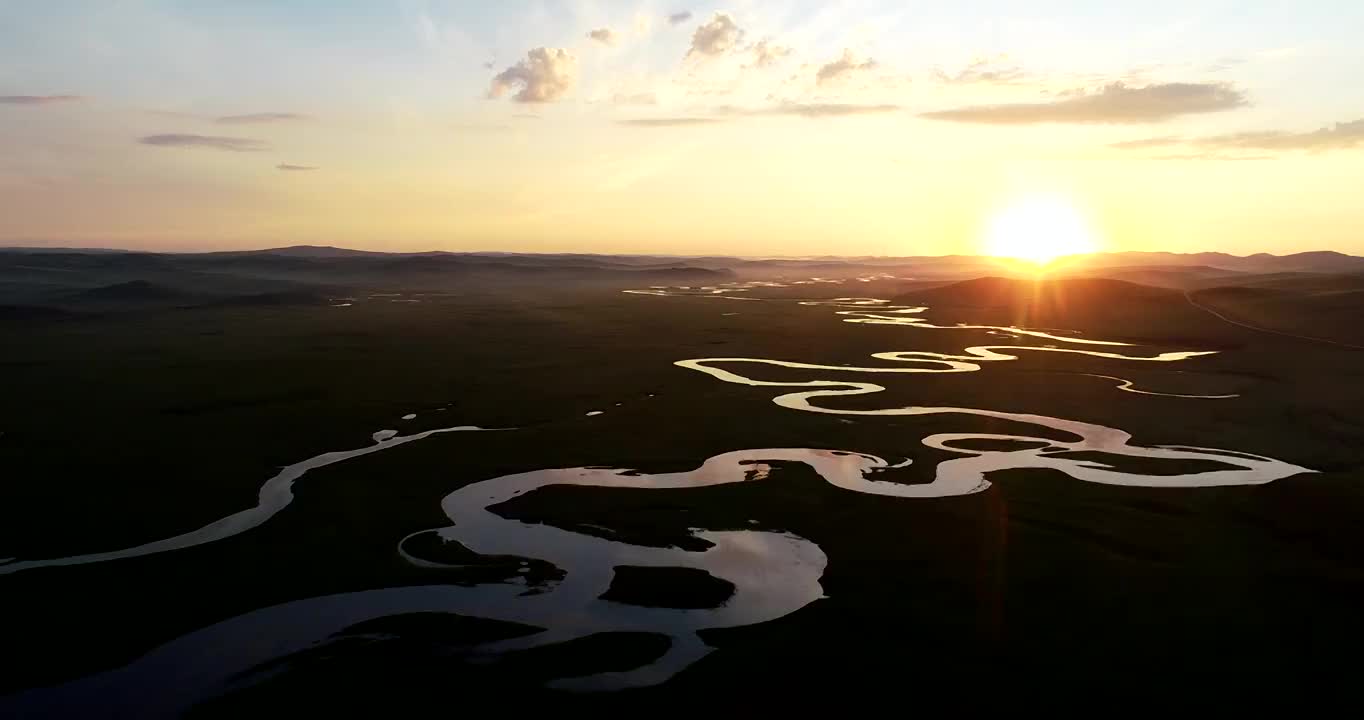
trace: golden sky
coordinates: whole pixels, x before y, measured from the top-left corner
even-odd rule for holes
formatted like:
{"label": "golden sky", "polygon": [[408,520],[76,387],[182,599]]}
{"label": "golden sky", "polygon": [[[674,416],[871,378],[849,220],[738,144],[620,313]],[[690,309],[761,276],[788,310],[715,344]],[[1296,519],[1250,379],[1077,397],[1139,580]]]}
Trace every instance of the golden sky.
{"label": "golden sky", "polygon": [[1106,249],[1288,253],[1322,248],[1364,255],[1364,150],[1364,54],[1353,31],[1364,26],[1364,5],[1353,3],[1150,2],[1122,10],[1075,2],[987,3],[970,9],[898,2],[665,3],[647,2],[440,3],[412,1],[382,3],[79,2],[10,4],[0,9],[0,244],[195,250],[319,244],[388,250],[489,250],[771,255],[930,255],[980,252],[992,219],[1023,196],[1063,198]]}

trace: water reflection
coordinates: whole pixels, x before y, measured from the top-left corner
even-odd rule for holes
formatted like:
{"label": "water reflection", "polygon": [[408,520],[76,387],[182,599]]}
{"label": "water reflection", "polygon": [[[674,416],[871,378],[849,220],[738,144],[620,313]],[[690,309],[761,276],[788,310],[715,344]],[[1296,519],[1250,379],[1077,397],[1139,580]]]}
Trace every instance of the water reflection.
{"label": "water reflection", "polygon": [[[802,302],[835,307],[844,321],[940,330],[975,329],[1011,337],[1032,336],[1064,343],[1068,347],[974,346],[955,354],[920,351],[887,351],[871,356],[891,365],[858,367],[743,357],[686,359],[675,364],[721,381],[746,386],[792,389],[773,398],[774,404],[797,411],[844,416],[964,415],[1035,426],[1064,434],[1070,439],[990,433],[937,433],[917,440],[920,445],[955,456],[934,466],[929,483],[895,483],[886,472],[910,465],[856,452],[801,448],[744,450],[716,455],[688,472],[653,474],[599,467],[538,470],[471,483],[447,495],[440,505],[451,524],[411,535],[397,542],[397,552],[411,564],[438,572],[458,570],[460,563],[436,561],[413,550],[413,540],[433,536],[468,553],[525,559],[517,572],[485,582],[389,588],[311,598],[256,610],[175,639],[124,667],[56,687],[30,691],[3,701],[14,714],[70,714],[72,703],[147,716],[177,714],[199,701],[259,676],[261,666],[317,646],[360,622],[404,613],[452,613],[540,627],[540,632],[478,646],[490,656],[610,632],[646,632],[668,637],[669,647],[661,657],[626,670],[559,679],[557,687],[586,690],[649,686],[666,680],[712,651],[697,635],[699,630],[752,624],[782,617],[820,598],[827,559],[818,546],[794,534],[750,529],[692,529],[689,534],[704,549],[664,548],[632,543],[605,527],[592,534],[502,517],[495,508],[503,502],[555,485],[664,490],[707,487],[767,478],[775,463],[803,463],[832,485],[853,492],[901,498],[933,498],[977,493],[989,487],[988,473],[1025,468],[1051,469],[1083,482],[1163,488],[1261,484],[1311,470],[1270,458],[1241,452],[1178,445],[1140,446],[1125,430],[1043,415],[958,407],[906,406],[851,410],[824,406],[828,398],[879,394],[885,387],[853,375],[976,372],[986,363],[1018,360],[1017,352],[1068,352],[1124,361],[1178,362],[1210,353],[1197,351],[1134,355],[1095,347],[1131,347],[1125,343],[1081,338],[1038,329],[976,325],[937,326],[924,321],[921,307],[894,306],[880,299],[849,297]],[[176,550],[229,537],[260,525],[292,501],[292,483],[309,470],[448,432],[480,430],[470,425],[399,436],[383,430],[369,448],[321,454],[285,468],[261,488],[258,504],[192,532],[124,550],[37,561],[0,561],[0,575],[40,567],[100,562]],[[605,600],[617,567],[690,568],[734,586],[734,593],[717,607],[663,607]],[[779,283],[751,283],[744,286],[641,290],[636,293],[741,299],[732,294]],[[751,375],[753,365],[810,371],[808,380],[768,381]],[[1135,472],[1122,469],[1127,458],[1170,464],[1167,472]],[[1120,390],[1149,394],[1117,376],[1097,375],[1118,382]],[[532,581],[532,564],[558,570]],[[129,694],[129,688],[156,688],[151,694]]]}
{"label": "water reflection", "polygon": [[229,515],[193,531],[125,549],[41,560],[13,561],[0,565],[0,576],[36,568],[90,564],[150,555],[187,548],[228,538],[259,526],[289,505],[294,500],[293,483],[309,471],[372,453],[394,448],[439,434],[489,430],[473,426],[457,426],[435,429],[400,437],[392,429],[373,433],[375,444],[352,450],[323,453],[285,467],[260,488],[256,506]]}
{"label": "water reflection", "polygon": [[[500,654],[618,630],[667,635],[670,647],[662,657],[628,670],[559,679],[553,685],[566,689],[595,690],[648,686],[666,680],[712,651],[696,634],[699,630],[752,624],[782,617],[820,598],[826,558],[818,546],[793,534],[754,530],[690,530],[691,537],[707,545],[705,550],[653,547],[502,517],[494,509],[508,500],[554,485],[655,489],[697,488],[763,479],[777,462],[804,463],[831,484],[848,491],[902,498],[940,497],[978,492],[988,487],[986,473],[1011,468],[1052,468],[1085,482],[1166,487],[1264,483],[1307,470],[1280,461],[1241,453],[1173,446],[1146,448],[1128,445],[1129,435],[1111,428],[1050,418],[955,408],[919,408],[931,412],[964,412],[1043,425],[1080,436],[1076,441],[999,434],[941,433],[922,439],[923,445],[962,456],[937,465],[932,483],[911,485],[878,478],[879,473],[910,465],[909,459],[893,465],[878,457],[854,452],[797,448],[736,451],[714,456],[693,471],[653,474],[598,467],[541,470],[509,475],[465,486],[447,495],[440,505],[452,524],[436,530],[442,539],[481,555],[532,558],[562,570],[562,579],[530,592],[523,575],[484,584],[400,587],[311,598],[254,611],[176,639],[120,669],[12,698],[15,710],[61,714],[70,702],[103,706],[128,701],[127,688],[156,687],[155,697],[137,697],[138,715],[173,714],[252,678],[252,670],[315,646],[363,621],[405,613],[452,613],[542,627],[542,632],[481,646],[483,653]],[[691,568],[732,584],[735,593],[715,608],[646,607],[604,599],[617,566]],[[1173,461],[1214,461],[1220,469],[1155,475],[1126,472],[1095,460],[1064,457],[1066,451],[1089,451]],[[405,551],[405,537],[398,551],[413,564],[426,568],[459,567],[418,558]]]}
{"label": "water reflection", "polygon": [[[849,373],[866,375],[977,372],[985,362],[1017,361],[1019,351],[1071,353],[1127,361],[1150,362],[1177,362],[1214,353],[1206,351],[1166,352],[1145,356],[1073,347],[992,345],[967,347],[959,354],[918,351],[892,351],[873,353],[872,358],[906,365],[868,366],[831,365],[761,358],[721,357],[679,360],[675,364],[728,383],[771,388],[816,388],[777,395],[772,401],[779,406],[807,412],[848,416],[898,416],[967,415],[1042,427],[1066,433],[1079,439],[1065,442],[1034,437],[1006,435],[938,434],[922,439],[925,446],[970,456],[940,463],[933,483],[906,491],[921,497],[971,493],[988,486],[986,472],[1026,468],[1050,468],[1087,482],[1154,487],[1189,487],[1264,483],[1310,470],[1267,457],[1187,446],[1132,446],[1130,433],[1101,425],[1035,414],[960,407],[907,406],[866,409],[834,409],[819,402],[829,398],[868,395],[884,392],[886,387],[869,381],[842,379]],[[845,322],[900,325],[921,329],[948,330],[969,329],[1039,337],[1073,345],[1132,347],[1127,343],[1067,336],[1036,329],[962,324],[951,326],[932,325],[919,316],[928,308],[915,306],[895,306],[876,298],[842,297],[825,300],[798,301],[803,305],[835,306]],[[1175,461],[1217,461],[1230,466],[1227,470],[1158,475],[1121,472],[1099,462],[1071,460],[1057,453],[1097,451],[1111,455]],[[812,379],[772,381],[750,376],[736,368],[756,365],[814,371]],[[992,440],[1042,443],[1040,448],[1007,452],[977,451],[949,444],[956,440]],[[1092,375],[1119,382],[1118,389],[1141,394],[1183,398],[1218,399],[1235,395],[1186,395],[1140,390],[1130,381],[1110,375]]]}

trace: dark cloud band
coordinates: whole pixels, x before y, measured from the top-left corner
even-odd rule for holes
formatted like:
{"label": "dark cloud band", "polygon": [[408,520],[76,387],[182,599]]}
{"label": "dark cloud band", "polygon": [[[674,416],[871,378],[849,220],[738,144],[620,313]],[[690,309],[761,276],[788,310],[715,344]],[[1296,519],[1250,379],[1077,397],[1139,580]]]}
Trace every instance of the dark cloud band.
{"label": "dark cloud band", "polygon": [[216,117],[215,122],[223,124],[257,124],[308,120],[312,117],[303,114],[284,112],[268,112],[262,113],[231,115]]}
{"label": "dark cloud band", "polygon": [[268,150],[270,146],[263,141],[249,138],[187,134],[158,134],[142,137],[137,141],[141,144],[160,147],[185,148],[203,148],[234,152],[256,152]]}
{"label": "dark cloud band", "polygon": [[947,110],[923,113],[922,117],[938,120],[983,124],[1014,125],[1048,123],[1105,124],[1128,124],[1158,122],[1184,115],[1217,112],[1247,106],[1247,99],[1241,91],[1223,83],[1171,83],[1132,87],[1119,82],[1107,85],[1098,91],[1048,102],[970,106]]}
{"label": "dark cloud band", "polygon": [[82,96],[76,95],[5,95],[0,97],[0,104],[11,105],[17,105],[38,106],[78,101],[83,100]]}
{"label": "dark cloud band", "polygon": [[1298,132],[1278,130],[1245,132],[1189,138],[1169,137],[1146,138],[1113,143],[1111,147],[1122,149],[1139,149],[1178,145],[1206,150],[1305,151],[1315,152],[1322,151],[1348,149],[1364,145],[1364,118],[1353,121],[1338,123],[1309,132]]}

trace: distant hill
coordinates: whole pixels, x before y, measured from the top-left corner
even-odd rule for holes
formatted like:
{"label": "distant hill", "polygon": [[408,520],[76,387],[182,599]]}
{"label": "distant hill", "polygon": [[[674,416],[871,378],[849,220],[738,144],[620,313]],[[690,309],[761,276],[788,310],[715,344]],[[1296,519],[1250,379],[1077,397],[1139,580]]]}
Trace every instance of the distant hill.
{"label": "distant hill", "polygon": [[1364,272],[1364,258],[1331,251],[1313,251],[1280,256],[1263,253],[1247,256],[1239,256],[1215,252],[1185,254],[1161,252],[1127,252],[1105,253],[1061,259],[1058,263],[1067,268],[1103,268],[1123,266],[1199,266],[1223,270],[1258,273],[1277,272],[1314,272],[1325,273]]}
{"label": "distant hill", "polygon": [[1277,257],[1266,264],[1281,272],[1306,272],[1329,273],[1364,272],[1364,258],[1344,254],[1332,251],[1315,251]]}
{"label": "distant hill", "polygon": [[192,299],[193,295],[176,289],[143,280],[133,280],[75,292],[67,296],[66,300],[80,302],[166,302]]}
{"label": "distant hill", "polygon": [[184,254],[99,252],[95,253],[42,250],[0,251],[0,303],[101,313],[178,307],[320,303],[327,297],[344,296],[365,290],[519,292],[579,288],[625,288],[654,284],[706,285],[736,279],[730,268],[692,266],[672,258],[518,254],[384,253],[315,246],[298,246],[254,251]]}
{"label": "distant hill", "polygon": [[[1290,283],[1283,288],[1306,291],[1315,282],[1347,292],[1352,281],[1339,278],[1364,274],[1364,258],[1323,251],[1282,256],[1137,252],[1111,253],[1062,258],[1047,268],[1053,299],[1014,297],[1002,282],[1011,277],[1030,282],[1035,272],[1027,266],[981,256],[744,258],[712,256],[691,257],[626,254],[467,252],[387,253],[317,245],[302,245],[258,250],[202,253],[156,253],[33,248],[0,250],[0,303],[100,311],[240,303],[313,302],[309,298],[346,295],[363,290],[530,292],[580,288],[619,289],[652,285],[711,285],[737,279],[890,278],[903,285],[912,282],[946,285],[980,277],[995,282],[944,289],[935,304],[974,302],[1013,308],[1026,300],[1046,311],[1064,295],[1073,298],[1118,296],[1135,302],[1135,292],[1102,285],[1058,284],[1054,280],[1110,280],[1184,291],[1221,286]],[[1328,274],[1337,279],[1313,281]]]}
{"label": "distant hill", "polygon": [[1298,272],[1280,273],[1234,278],[1234,285],[1288,291],[1312,295],[1326,295],[1364,291],[1364,274],[1325,274]]}
{"label": "distant hill", "polygon": [[1037,330],[1060,329],[1064,332],[1079,331],[1108,340],[1125,340],[1182,346],[1190,344],[1195,337],[1204,346],[1209,338],[1227,335],[1227,326],[1221,321],[1188,303],[1181,291],[1104,278],[1054,278],[1022,279],[986,277],[903,293],[893,299],[896,304],[928,306],[928,319],[937,324],[965,323],[1023,327]]}
{"label": "distant hill", "polygon": [[896,298],[896,302],[909,301],[923,302],[936,307],[1030,307],[1071,306],[1101,302],[1139,302],[1153,300],[1167,300],[1179,294],[1171,290],[1106,278],[1060,278],[1031,280],[997,277],[985,277],[933,288],[911,292]]}
{"label": "distant hill", "polygon": [[112,248],[93,248],[65,247],[53,246],[49,247],[41,246],[11,246],[9,247],[0,247],[0,253],[13,253],[17,254],[24,253],[30,254],[37,253],[69,253],[92,254],[107,254],[111,253],[122,254],[127,254],[134,251]]}
{"label": "distant hill", "polygon": [[1142,265],[1071,269],[1062,272],[1062,277],[1099,277],[1158,287],[1181,289],[1199,288],[1231,281],[1235,278],[1246,276],[1246,273],[1203,265]]}
{"label": "distant hill", "polygon": [[349,257],[369,257],[390,255],[384,252],[359,250],[329,246],[303,245],[257,250],[235,251],[226,251],[207,253],[201,255],[224,256],[259,255],[264,254],[287,257],[322,258]]}
{"label": "distant hill", "polygon": [[1249,284],[1213,287],[1191,292],[1190,297],[1198,303],[1234,321],[1279,332],[1322,339],[1364,347],[1364,275],[1292,275],[1253,279]]}
{"label": "distant hill", "polygon": [[[801,271],[913,270],[938,273],[966,271],[981,274],[983,269],[1003,267],[997,258],[968,255],[926,256],[862,256],[748,257],[567,253],[475,252],[434,251],[394,253],[315,245],[299,245],[275,248],[199,253],[154,253],[100,249],[54,248],[0,248],[0,256],[84,256],[86,266],[98,263],[143,262],[156,258],[163,262],[213,265],[217,260],[244,259],[348,260],[418,258],[445,259],[472,263],[491,262],[534,267],[596,267],[615,268],[680,266],[759,273],[782,270]],[[1053,269],[1068,272],[1120,267],[1169,268],[1187,267],[1250,273],[1293,272],[1364,273],[1364,258],[1333,251],[1311,251],[1279,256],[1263,253],[1241,256],[1218,252],[1185,253],[1129,251],[1063,257],[1053,263]]]}

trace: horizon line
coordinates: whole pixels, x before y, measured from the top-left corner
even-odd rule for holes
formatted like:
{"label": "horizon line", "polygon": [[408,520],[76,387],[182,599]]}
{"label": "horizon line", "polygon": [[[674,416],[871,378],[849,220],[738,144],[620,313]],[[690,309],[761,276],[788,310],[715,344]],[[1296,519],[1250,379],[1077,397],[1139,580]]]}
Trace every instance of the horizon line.
{"label": "horizon line", "polygon": [[[171,255],[197,255],[239,253],[266,253],[274,251],[301,249],[320,249],[383,255],[527,255],[538,256],[571,255],[603,257],[645,257],[682,259],[719,258],[742,260],[876,259],[881,260],[931,258],[937,259],[957,257],[968,258],[983,258],[1007,261],[1016,259],[980,253],[960,253],[912,255],[762,255],[688,254],[608,252],[487,250],[422,250],[406,251],[372,250],[331,245],[296,244],[255,248],[188,250],[145,250],[106,246],[48,245],[0,245],[0,252],[29,251],[59,252],[63,251],[129,253]],[[1364,257],[1328,248],[1283,254],[1261,252],[1242,255],[1213,250],[1190,252],[1159,250],[1107,250],[1058,256],[1047,264],[1071,258],[1131,254],[1159,254],[1185,256],[1209,254],[1243,259],[1258,256],[1266,256],[1280,258],[1315,253],[1332,253],[1349,257]]]}

